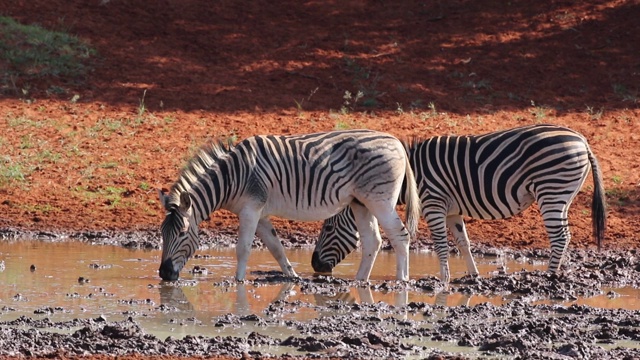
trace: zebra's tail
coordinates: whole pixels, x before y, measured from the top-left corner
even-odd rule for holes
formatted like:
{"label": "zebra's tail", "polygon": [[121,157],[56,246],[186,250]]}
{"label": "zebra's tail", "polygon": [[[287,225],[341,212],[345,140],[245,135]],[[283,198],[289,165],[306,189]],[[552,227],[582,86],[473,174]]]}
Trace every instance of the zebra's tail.
{"label": "zebra's tail", "polygon": [[405,224],[412,239],[414,239],[417,232],[419,222],[421,215],[421,202],[418,193],[415,176],[410,164],[409,156],[405,156],[406,165],[405,176],[405,182],[406,186],[404,195],[406,206],[405,210],[406,214]]}
{"label": "zebra's tail", "polygon": [[596,158],[589,147],[587,147],[588,157],[591,164],[594,186],[594,190],[592,202],[592,213],[593,235],[596,240],[599,252],[601,249],[602,243],[604,236],[606,224],[606,201],[601,169]]}

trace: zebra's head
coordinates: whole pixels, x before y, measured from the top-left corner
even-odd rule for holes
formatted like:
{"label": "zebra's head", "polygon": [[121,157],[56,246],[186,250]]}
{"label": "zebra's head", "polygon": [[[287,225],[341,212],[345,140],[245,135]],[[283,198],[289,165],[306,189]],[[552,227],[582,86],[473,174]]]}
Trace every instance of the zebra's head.
{"label": "zebra's head", "polygon": [[161,226],[161,231],[163,239],[162,255],[161,264],[159,270],[159,276],[164,280],[172,281],[179,279],[179,273],[198,246],[198,225],[194,219],[191,198],[188,191],[181,192],[179,198],[179,203],[171,202],[172,197],[159,190],[160,201],[166,210],[166,216]]}
{"label": "zebra's head", "polygon": [[315,248],[312,257],[312,268],[318,273],[331,273],[334,267],[340,263],[344,258],[356,248],[359,238],[354,216],[350,206],[348,206],[337,214],[332,217],[325,220]]}

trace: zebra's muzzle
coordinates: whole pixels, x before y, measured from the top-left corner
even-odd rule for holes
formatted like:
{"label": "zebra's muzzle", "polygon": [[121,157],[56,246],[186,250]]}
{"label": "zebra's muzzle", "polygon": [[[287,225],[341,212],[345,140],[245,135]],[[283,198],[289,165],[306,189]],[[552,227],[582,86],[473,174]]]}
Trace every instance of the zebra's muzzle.
{"label": "zebra's muzzle", "polygon": [[312,261],[311,261],[314,271],[318,273],[332,273],[332,271],[333,267],[331,263],[322,261],[320,258],[319,253],[314,251],[312,255]]}
{"label": "zebra's muzzle", "polygon": [[179,270],[175,269],[172,261],[171,258],[167,259],[161,263],[161,265],[159,269],[159,275],[163,280],[168,281],[173,281],[178,279],[179,277]]}

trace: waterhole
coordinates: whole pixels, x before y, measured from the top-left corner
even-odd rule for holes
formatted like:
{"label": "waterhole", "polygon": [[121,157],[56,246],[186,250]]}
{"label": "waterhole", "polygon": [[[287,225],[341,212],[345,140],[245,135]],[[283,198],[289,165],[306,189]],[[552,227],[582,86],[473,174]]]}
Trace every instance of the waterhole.
{"label": "waterhole", "polygon": [[[305,294],[298,284],[289,283],[261,284],[236,284],[233,280],[236,265],[235,250],[228,248],[199,251],[196,258],[190,260],[177,283],[163,283],[157,274],[161,251],[130,250],[122,247],[69,242],[15,241],[0,244],[0,290],[0,321],[9,321],[24,316],[35,318],[48,318],[54,322],[80,318],[95,318],[101,316],[112,322],[134,317],[145,331],[162,339],[170,336],[181,338],[189,334],[209,336],[224,335],[245,336],[254,331],[265,331],[264,327],[253,326],[249,321],[240,326],[218,326],[217,318],[226,314],[265,316],[265,311],[274,301],[285,300],[302,304],[323,305],[335,300],[361,304],[382,302],[395,306],[402,306],[412,302],[443,305],[451,307],[462,305],[473,306],[483,303],[500,305],[509,300],[499,296],[466,295],[461,293],[439,294],[419,291],[397,292],[372,291],[368,288],[351,288],[346,292],[331,295]],[[601,308],[640,309],[640,290],[628,287],[613,289],[622,296],[613,297],[602,295],[559,303],[567,306],[578,304]],[[490,276],[503,266],[507,272],[545,270],[546,262],[517,261],[496,257],[478,257],[478,267],[482,277]],[[412,279],[437,275],[439,271],[438,262],[433,253],[411,252],[410,273]],[[256,278],[259,273],[280,270],[269,251],[253,249],[248,266],[248,279]],[[371,276],[371,282],[394,279],[395,259],[393,252],[380,252]],[[312,249],[290,249],[287,254],[298,274],[304,278],[314,277],[310,263]],[[325,308],[321,311],[313,306],[298,306],[294,312],[277,314],[284,321],[288,319],[307,321],[331,314]],[[353,279],[359,263],[359,253],[354,253],[335,269],[334,277]],[[453,256],[450,261],[453,278],[464,276],[465,270],[463,259]],[[284,326],[268,327],[269,335],[284,338],[296,332]],[[455,344],[442,342],[443,349],[454,350]],[[552,300],[538,300],[537,303],[550,304]],[[192,271],[196,266],[200,271]]]}

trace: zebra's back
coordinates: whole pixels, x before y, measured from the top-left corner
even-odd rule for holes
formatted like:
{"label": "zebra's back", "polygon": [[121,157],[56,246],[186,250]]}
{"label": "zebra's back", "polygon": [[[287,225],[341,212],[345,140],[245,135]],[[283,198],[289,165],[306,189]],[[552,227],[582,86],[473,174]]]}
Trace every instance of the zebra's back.
{"label": "zebra's back", "polygon": [[369,130],[347,130],[299,135],[277,136],[267,135],[248,138],[236,146],[236,150],[249,153],[254,152],[255,164],[250,181],[252,196],[262,198],[265,202],[263,213],[298,220],[321,220],[331,216],[339,209],[350,203],[354,192],[365,199],[380,199],[397,196],[393,193],[375,192],[389,179],[377,175],[382,173],[391,174],[401,181],[405,173],[405,154],[402,143],[390,134]]}
{"label": "zebra's back", "polygon": [[480,219],[500,219],[510,217],[524,210],[535,201],[537,194],[556,184],[583,177],[589,169],[589,152],[587,143],[583,136],[572,130],[552,125],[535,125],[475,136],[438,136],[423,140],[413,140],[408,146],[408,153],[417,178],[419,192],[423,201],[439,202],[445,206],[447,215],[462,215]]}

